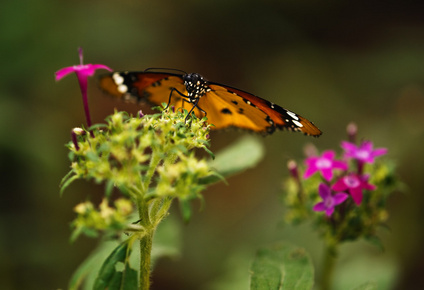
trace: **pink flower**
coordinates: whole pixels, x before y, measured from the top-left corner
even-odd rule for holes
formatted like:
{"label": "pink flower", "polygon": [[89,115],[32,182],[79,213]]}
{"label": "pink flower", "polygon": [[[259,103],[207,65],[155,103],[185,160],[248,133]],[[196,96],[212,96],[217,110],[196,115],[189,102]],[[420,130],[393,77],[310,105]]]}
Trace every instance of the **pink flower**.
{"label": "pink flower", "polygon": [[337,181],[332,187],[333,190],[338,191],[348,191],[352,197],[352,198],[357,205],[361,203],[363,196],[363,189],[369,190],[373,190],[377,187],[368,183],[368,176],[360,176],[356,174],[350,174],[345,176],[344,176]]}
{"label": "pink flower", "polygon": [[332,195],[330,187],[323,183],[321,183],[318,190],[319,194],[323,200],[323,201],[316,204],[313,208],[314,211],[325,211],[325,212],[327,216],[331,216],[333,214],[335,206],[336,206],[344,202],[348,197],[347,193],[337,192],[336,194]]}
{"label": "pink flower", "polygon": [[374,162],[374,158],[387,153],[387,149],[385,148],[378,148],[374,150],[373,149],[373,143],[370,141],[363,141],[359,147],[352,143],[344,141],[342,141],[341,146],[345,151],[344,157],[348,158],[352,158],[357,160],[363,163],[372,163]]}
{"label": "pink flower", "polygon": [[305,162],[307,164],[307,168],[304,174],[304,178],[308,178],[316,172],[320,170],[322,175],[327,181],[331,181],[333,174],[333,169],[338,169],[347,170],[347,164],[341,161],[334,160],[335,152],[331,150],[327,150],[329,151],[324,151],[321,157],[316,156],[307,158]]}
{"label": "pink flower", "polygon": [[296,161],[293,160],[289,160],[287,164],[287,166],[291,175],[295,180],[299,180],[299,173]]}
{"label": "pink flower", "polygon": [[91,120],[89,112],[87,94],[87,81],[88,77],[93,75],[97,69],[105,69],[111,71],[113,70],[105,65],[99,64],[83,64],[83,51],[81,47],[79,49],[80,64],[69,67],[62,68],[55,73],[56,77],[56,81],[57,81],[70,74],[70,73],[75,72],[77,76],[80,87],[83,100],[85,113],[87,121],[87,126],[90,127],[91,125]]}

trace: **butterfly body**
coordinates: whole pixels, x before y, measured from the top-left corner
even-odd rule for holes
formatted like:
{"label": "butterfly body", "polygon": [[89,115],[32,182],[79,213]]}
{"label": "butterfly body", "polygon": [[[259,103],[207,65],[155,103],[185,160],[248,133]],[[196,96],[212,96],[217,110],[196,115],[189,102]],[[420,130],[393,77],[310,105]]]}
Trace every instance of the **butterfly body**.
{"label": "butterfly body", "polygon": [[100,85],[103,90],[114,96],[125,100],[139,102],[146,101],[153,104],[160,105],[164,103],[180,108],[186,108],[189,112],[193,112],[199,117],[207,116],[208,122],[215,125],[211,128],[218,129],[230,127],[236,127],[253,131],[264,134],[271,134],[277,129],[285,129],[302,132],[307,135],[317,136],[321,135],[321,131],[311,122],[297,114],[266,100],[244,91],[229,86],[208,81],[198,73],[181,74],[146,70],[141,72],[117,72],[103,76],[100,80]]}
{"label": "butterfly body", "polygon": [[186,85],[187,95],[190,100],[194,100],[199,98],[206,94],[206,93],[211,91],[206,80],[200,75],[196,73],[189,73],[191,74],[186,74],[182,75],[184,82],[185,87]]}

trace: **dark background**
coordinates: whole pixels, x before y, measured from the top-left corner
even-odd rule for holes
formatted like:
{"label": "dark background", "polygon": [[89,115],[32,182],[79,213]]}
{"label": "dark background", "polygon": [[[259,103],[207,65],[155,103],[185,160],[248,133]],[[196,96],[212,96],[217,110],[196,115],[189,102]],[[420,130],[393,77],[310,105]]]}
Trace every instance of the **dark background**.
{"label": "dark background", "polygon": [[[162,259],[157,265],[153,278],[155,289],[247,289],[248,268],[257,247],[278,240],[286,240],[307,248],[311,254],[319,275],[322,244],[310,226],[296,228],[282,227],[281,184],[287,175],[286,164],[288,158],[301,158],[304,145],[311,141],[321,150],[339,147],[339,141],[345,137],[345,127],[352,120],[358,124],[360,137],[373,140],[377,147],[388,147],[388,157],[398,163],[398,172],[408,189],[405,194],[396,194],[390,201],[390,231],[380,233],[386,247],[384,253],[364,241],[343,246],[337,274],[338,280],[352,280],[355,286],[370,280],[378,281],[381,289],[420,289],[424,287],[423,208],[424,74],[424,7],[411,1],[239,1],[235,0],[201,1],[85,1],[22,0],[2,2],[0,10],[1,67],[0,78],[0,284],[2,289],[65,289],[72,273],[98,241],[82,238],[72,245],[69,240],[73,206],[88,198],[95,200],[104,192],[102,186],[77,181],[60,198],[59,183],[69,167],[65,145],[69,140],[70,129],[85,122],[76,78],[71,76],[58,83],[54,82],[54,71],[78,63],[77,47],[82,46],[86,63],[103,63],[117,70],[141,70],[148,67],[170,67],[201,73],[208,79],[244,89],[292,110],[315,122],[325,133],[319,140],[283,131],[262,139],[266,149],[266,157],[256,168],[228,180],[229,185],[216,185],[205,191],[206,208],[202,211],[196,211],[189,225],[183,224],[176,206],[172,215],[182,228],[182,252],[180,259]],[[139,108],[124,105],[102,95],[92,79],[89,87],[92,118],[99,123],[116,108],[135,111]],[[212,133],[212,149],[215,153],[245,133],[240,132]]]}

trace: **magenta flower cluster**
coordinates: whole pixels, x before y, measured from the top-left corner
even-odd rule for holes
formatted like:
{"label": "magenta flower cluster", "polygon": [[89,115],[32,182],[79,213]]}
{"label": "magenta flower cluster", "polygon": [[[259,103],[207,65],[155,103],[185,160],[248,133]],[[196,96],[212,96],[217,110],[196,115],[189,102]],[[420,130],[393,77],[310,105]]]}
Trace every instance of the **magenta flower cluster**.
{"label": "magenta flower cluster", "polygon": [[[332,150],[324,151],[321,156],[313,156],[306,159],[305,163],[307,167],[303,176],[305,179],[310,177],[319,171],[326,182],[320,184],[318,188],[318,192],[322,200],[313,207],[313,211],[324,211],[327,216],[331,216],[333,214],[335,207],[345,202],[350,196],[356,205],[360,205],[363,198],[364,190],[371,191],[377,188],[368,182],[370,176],[363,173],[364,163],[374,163],[376,157],[380,156],[387,153],[387,149],[383,148],[373,149],[373,145],[371,141],[364,141],[358,146],[350,142],[344,141],[340,144],[344,151],[343,160],[335,160],[336,153]],[[349,160],[356,161],[357,169],[353,171],[349,171]],[[335,173],[337,171],[341,173],[334,179]]]}

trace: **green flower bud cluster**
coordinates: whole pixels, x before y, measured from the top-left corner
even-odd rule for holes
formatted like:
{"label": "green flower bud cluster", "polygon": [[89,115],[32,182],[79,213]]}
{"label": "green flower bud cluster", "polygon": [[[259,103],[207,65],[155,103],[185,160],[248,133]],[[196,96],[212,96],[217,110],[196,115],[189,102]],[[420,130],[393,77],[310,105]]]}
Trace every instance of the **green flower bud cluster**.
{"label": "green flower bud cluster", "polygon": [[167,166],[163,165],[159,166],[157,170],[158,174],[158,181],[156,189],[156,194],[162,196],[177,196],[184,199],[191,197],[196,197],[198,193],[204,186],[196,184],[199,179],[210,175],[210,170],[209,166],[205,160],[197,160],[193,154],[188,155],[178,154],[179,162]]}
{"label": "green flower bud cluster", "polygon": [[[186,112],[168,110],[162,113],[151,115],[143,115],[137,118],[129,117],[125,112],[116,112],[106,119],[106,124],[93,127],[89,131],[73,130],[75,142],[71,142],[68,146],[70,150],[71,170],[62,182],[62,190],[76,179],[84,179],[106,184],[106,197],[110,197],[115,186],[137,206],[140,217],[145,219],[140,224],[145,226],[152,225],[157,225],[165,215],[172,199],[177,198],[186,203],[193,198],[200,197],[200,192],[206,187],[198,182],[203,178],[215,174],[206,161],[195,156],[194,148],[202,148],[213,156],[207,147],[210,127],[206,122],[193,116],[186,121]],[[77,206],[79,216],[74,224],[76,228],[89,227],[98,230],[105,229],[106,225],[110,226],[103,203],[96,214],[93,205],[87,203]],[[92,208],[93,210],[81,210],[84,208]],[[103,222],[98,221],[103,218]]]}
{"label": "green flower bud cluster", "polygon": [[74,210],[77,214],[77,218],[73,221],[72,225],[75,229],[71,240],[74,240],[82,233],[88,236],[97,237],[99,231],[113,230],[113,232],[117,230],[124,230],[128,225],[127,219],[133,211],[133,203],[129,200],[124,198],[120,198],[114,201],[114,207],[109,206],[108,200],[105,197],[100,204],[98,209],[89,201],[81,203],[75,206]]}

